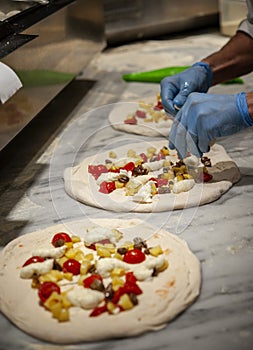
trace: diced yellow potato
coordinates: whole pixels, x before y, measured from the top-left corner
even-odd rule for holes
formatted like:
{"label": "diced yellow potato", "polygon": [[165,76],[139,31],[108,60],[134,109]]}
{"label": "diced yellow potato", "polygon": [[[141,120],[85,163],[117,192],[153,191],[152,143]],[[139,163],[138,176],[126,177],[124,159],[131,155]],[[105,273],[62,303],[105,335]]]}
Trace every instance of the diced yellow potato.
{"label": "diced yellow potato", "polygon": [[176,175],[177,181],[181,181],[185,179],[184,178],[182,174],[178,174],[180,175]]}
{"label": "diced yellow potato", "polygon": [[81,241],[80,237],[75,235],[71,237],[73,243],[76,243]]}
{"label": "diced yellow potato", "polygon": [[192,179],[193,178],[190,174],[186,173],[183,174],[184,179]]}
{"label": "diced yellow potato", "polygon": [[62,309],[61,310],[59,317],[58,315],[58,320],[61,322],[65,322],[69,320],[69,310],[64,308]]}
{"label": "diced yellow potato", "polygon": [[96,251],[98,255],[98,256],[103,257],[111,257],[111,253],[110,253],[109,249],[105,248],[102,244],[102,246],[96,244],[95,247],[96,245]]}
{"label": "diced yellow potato", "polygon": [[61,267],[63,266],[64,262],[68,260],[69,259],[65,256],[62,257],[58,259],[57,260],[57,261]]}
{"label": "diced yellow potato", "polygon": [[136,156],[136,151],[132,150],[134,149],[129,149],[127,152],[127,157],[131,158],[135,158]]}
{"label": "diced yellow potato", "polygon": [[60,295],[62,295],[62,306],[67,309],[68,307],[69,309],[72,305],[68,298],[67,299],[67,294],[68,293],[64,292]]}
{"label": "diced yellow potato", "polygon": [[160,245],[159,245],[149,248],[149,251],[151,255],[157,257],[158,255],[163,254],[163,251]]}
{"label": "diced yellow potato", "polygon": [[163,265],[157,269],[158,274],[159,273],[167,269],[169,265],[168,261],[166,260],[165,260]]}
{"label": "diced yellow potato", "polygon": [[160,150],[162,154],[166,156],[169,155],[169,149],[168,148],[164,146],[161,150]]}
{"label": "diced yellow potato", "polygon": [[151,189],[151,194],[154,195],[157,193],[157,189],[155,185],[156,184],[152,184]]}
{"label": "diced yellow potato", "polygon": [[74,257],[75,259],[76,260],[80,262],[85,261],[83,260],[87,260],[85,259],[85,255],[80,249],[80,251],[76,253]]}
{"label": "diced yellow potato", "polygon": [[148,153],[152,153],[155,154],[156,152],[156,148],[154,147],[148,147],[147,150]]}
{"label": "diced yellow potato", "polygon": [[114,314],[113,313],[115,309],[115,305],[111,302],[109,301],[106,306],[107,306],[107,309],[110,314]]}
{"label": "diced yellow potato", "polygon": [[112,287],[115,292],[117,290],[124,285],[124,281],[119,277],[116,276],[112,278]]}
{"label": "diced yellow potato", "polygon": [[110,151],[109,154],[109,158],[113,158],[113,159],[117,158],[117,155],[114,151]]}
{"label": "diced yellow potato", "polygon": [[79,284],[77,285],[82,285],[83,287],[83,281],[87,276],[87,274],[83,274],[85,275],[81,275],[79,278],[77,283]]}
{"label": "diced yellow potato", "polygon": [[61,295],[54,291],[44,303],[44,305],[47,309],[52,310],[53,308],[57,308],[59,303],[61,303],[61,299],[62,299]]}
{"label": "diced yellow potato", "polygon": [[87,260],[91,261],[95,258],[94,257],[93,253],[89,253],[85,255],[85,260]]}
{"label": "diced yellow potato", "polygon": [[71,281],[72,281],[73,277],[73,274],[70,272],[65,272],[67,273],[63,273],[63,277],[68,280]]}
{"label": "diced yellow potato", "polygon": [[80,268],[80,273],[81,275],[85,275],[87,274],[89,269],[91,266],[91,262],[89,260],[85,260],[83,261],[82,262]]}
{"label": "diced yellow potato", "polygon": [[116,179],[115,184],[116,189],[123,188],[125,185],[126,184],[121,182],[117,180]]}
{"label": "diced yellow potato", "polygon": [[114,259],[115,258],[119,260],[123,260],[124,256],[116,252],[114,255]]}
{"label": "diced yellow potato", "polygon": [[114,244],[110,243],[106,243],[105,242],[104,247],[110,251],[111,254],[112,252],[112,255],[115,251],[115,247]]}
{"label": "diced yellow potato", "polygon": [[73,247],[73,242],[72,241],[70,242],[65,242],[64,245],[67,246],[68,250],[69,249]]}
{"label": "diced yellow potato", "polygon": [[80,254],[84,254],[83,253],[80,249],[76,248],[71,248],[66,251],[65,255],[68,259],[72,259],[76,257],[75,256],[78,254],[76,253]]}
{"label": "diced yellow potato", "polygon": [[125,270],[121,268],[117,267],[113,269],[110,274],[111,276],[111,278],[124,276],[125,274]]}
{"label": "diced yellow potato", "polygon": [[118,303],[124,310],[128,310],[133,308],[134,306],[134,305],[131,300],[128,294],[123,294],[120,298]]}

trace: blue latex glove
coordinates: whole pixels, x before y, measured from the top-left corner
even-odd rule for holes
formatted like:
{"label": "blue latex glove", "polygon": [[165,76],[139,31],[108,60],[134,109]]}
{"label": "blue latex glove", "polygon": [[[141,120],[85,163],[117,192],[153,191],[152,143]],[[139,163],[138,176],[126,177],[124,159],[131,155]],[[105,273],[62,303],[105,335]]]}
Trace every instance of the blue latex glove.
{"label": "blue latex glove", "polygon": [[203,153],[208,152],[210,148],[210,142],[220,137],[231,135],[245,128],[252,126],[253,122],[250,116],[246,99],[246,94],[243,92],[236,95],[225,95],[198,93],[193,93],[189,96],[181,110],[177,114],[171,129],[169,138],[170,140],[169,147],[178,151],[180,158],[184,158],[188,151],[196,156],[201,157]]}
{"label": "blue latex glove", "polygon": [[207,63],[203,62],[198,62],[183,72],[170,77],[164,78],[161,82],[161,98],[163,106],[166,112],[171,115],[175,116],[177,112],[184,104],[189,94],[193,92],[207,92],[212,82],[212,72],[210,67]]}

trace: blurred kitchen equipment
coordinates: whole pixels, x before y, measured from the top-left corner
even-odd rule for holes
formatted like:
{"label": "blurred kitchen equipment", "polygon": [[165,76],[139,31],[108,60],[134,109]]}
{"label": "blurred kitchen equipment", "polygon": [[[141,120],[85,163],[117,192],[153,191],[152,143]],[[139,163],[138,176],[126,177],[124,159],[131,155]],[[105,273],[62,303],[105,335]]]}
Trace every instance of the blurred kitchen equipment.
{"label": "blurred kitchen equipment", "polygon": [[[6,146],[29,122],[61,92],[66,88],[75,91],[71,86],[77,80],[79,75],[88,64],[93,57],[105,47],[104,30],[104,19],[103,0],[51,0],[46,2],[0,0],[0,9],[7,17],[0,22],[0,60],[12,69],[19,77],[23,84],[22,88],[4,104],[0,106],[0,150]],[[13,16],[9,16],[11,11],[15,11]]]}
{"label": "blurred kitchen equipment", "polygon": [[109,44],[116,44],[132,40],[147,38],[154,36],[177,32],[190,29],[219,25],[219,13],[218,0],[190,0],[192,1],[184,0],[179,1],[171,0],[104,0],[105,18],[105,23],[106,39]]}
{"label": "blurred kitchen equipment", "polygon": [[243,19],[246,18],[247,12],[247,8],[246,1],[244,0],[219,0],[220,18],[220,27],[221,33],[227,36],[231,36],[234,35],[238,26]]}

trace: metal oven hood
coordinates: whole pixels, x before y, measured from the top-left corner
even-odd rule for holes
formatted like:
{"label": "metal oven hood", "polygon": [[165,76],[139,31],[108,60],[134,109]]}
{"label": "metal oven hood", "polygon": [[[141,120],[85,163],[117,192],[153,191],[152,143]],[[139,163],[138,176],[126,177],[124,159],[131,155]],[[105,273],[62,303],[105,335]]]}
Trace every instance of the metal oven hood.
{"label": "metal oven hood", "polygon": [[[7,19],[0,21],[0,60],[14,70],[23,83],[23,87],[4,104],[0,104],[0,151],[20,131],[61,91],[83,70],[96,53],[100,52],[105,47],[103,0],[51,0],[46,3],[15,1],[6,0],[0,2],[0,11],[7,13]],[[13,16],[8,17],[8,14],[14,14]]]}

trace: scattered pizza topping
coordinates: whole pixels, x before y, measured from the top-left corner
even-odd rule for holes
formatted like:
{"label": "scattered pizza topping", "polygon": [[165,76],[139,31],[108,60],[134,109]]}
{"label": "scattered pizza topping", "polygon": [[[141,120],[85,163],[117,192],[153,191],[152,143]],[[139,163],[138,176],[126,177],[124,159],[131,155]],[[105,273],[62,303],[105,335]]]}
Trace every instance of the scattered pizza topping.
{"label": "scattered pizza topping", "polygon": [[[37,289],[40,302],[45,309],[51,312],[52,317],[63,323],[71,318],[71,307],[79,307],[90,312],[90,317],[95,317],[104,313],[115,314],[129,310],[138,305],[138,296],[143,293],[139,283],[144,280],[154,278],[168,267],[168,262],[160,245],[148,248],[147,242],[138,236],[132,241],[128,241],[118,245],[118,241],[123,237],[119,230],[94,227],[87,231],[85,239],[65,233],[60,232],[55,234],[50,243],[55,247],[50,249],[37,249],[43,253],[44,257],[32,256],[23,264],[20,273],[20,278],[32,279],[31,287]],[[49,262],[49,269],[32,269],[29,275],[23,272],[30,266],[34,267]],[[62,247],[62,256],[52,259],[51,250],[59,251]],[[59,247],[54,244],[60,240],[64,244]],[[91,243],[92,236],[97,239]]]}
{"label": "scattered pizza topping", "polygon": [[171,193],[177,194],[189,191],[194,187],[195,183],[212,181],[212,176],[206,168],[211,166],[211,160],[206,156],[202,156],[201,161],[196,156],[188,154],[186,158],[175,161],[176,153],[163,146],[160,150],[153,147],[148,147],[146,151],[139,154],[135,151],[131,149],[127,151],[127,157],[119,159],[115,155],[115,161],[105,162],[105,164],[93,165],[88,165],[88,171],[95,179],[99,188],[99,192],[107,195],[119,189],[123,190],[125,195],[133,197],[133,201],[143,203],[152,203],[154,196]]}
{"label": "scattered pizza topping", "polygon": [[139,108],[133,113],[127,116],[125,120],[124,121],[125,124],[130,124],[134,125],[138,124],[138,120],[142,120],[147,123],[152,122],[159,123],[164,122],[172,120],[171,119],[165,112],[162,105],[160,94],[157,94],[157,101],[154,103],[145,103],[144,101],[140,101],[139,104]]}

